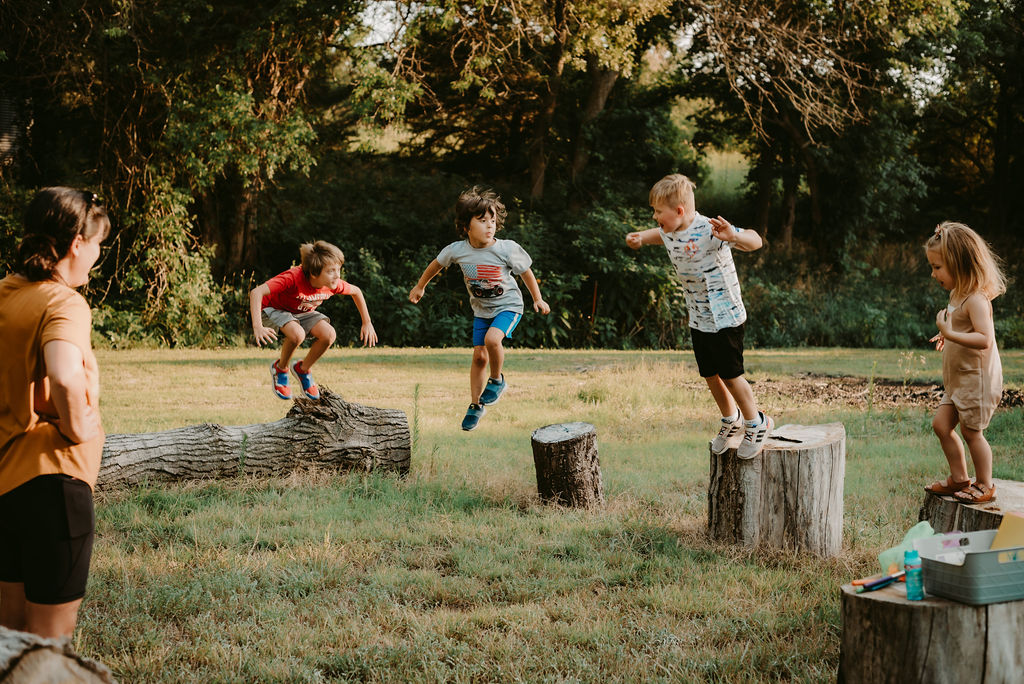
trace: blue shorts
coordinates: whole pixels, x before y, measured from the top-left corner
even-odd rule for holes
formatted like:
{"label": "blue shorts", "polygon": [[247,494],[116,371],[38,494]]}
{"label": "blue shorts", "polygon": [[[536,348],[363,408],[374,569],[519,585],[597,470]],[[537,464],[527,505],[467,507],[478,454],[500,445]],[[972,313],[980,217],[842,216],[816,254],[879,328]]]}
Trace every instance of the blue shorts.
{"label": "blue shorts", "polygon": [[508,310],[501,312],[492,318],[474,317],[473,340],[473,346],[483,346],[485,342],[485,337],[488,329],[492,327],[497,328],[503,332],[506,337],[511,337],[513,332],[521,318],[523,314],[513,311]]}

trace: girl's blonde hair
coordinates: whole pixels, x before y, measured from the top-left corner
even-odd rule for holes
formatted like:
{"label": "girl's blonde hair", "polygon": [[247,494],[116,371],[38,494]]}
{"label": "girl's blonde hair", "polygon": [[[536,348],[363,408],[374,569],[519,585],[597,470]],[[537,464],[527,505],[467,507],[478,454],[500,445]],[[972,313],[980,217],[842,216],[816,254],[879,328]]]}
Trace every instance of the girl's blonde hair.
{"label": "girl's blonde hair", "polygon": [[694,192],[695,184],[686,176],[682,174],[670,174],[657,182],[651,189],[649,193],[649,202],[651,206],[663,204],[673,207],[682,205],[692,209],[694,205]]}
{"label": "girl's blonde hair", "polygon": [[319,276],[325,267],[336,263],[339,267],[344,265],[344,256],[341,250],[334,245],[325,241],[319,240],[313,243],[305,243],[300,246],[301,267],[306,276]]}
{"label": "girl's blonde hair", "polygon": [[936,250],[940,255],[946,268],[953,280],[954,285],[951,292],[957,296],[967,296],[980,290],[990,301],[1006,291],[1006,282],[998,257],[993,254],[987,242],[968,226],[958,222],[946,221],[937,226],[934,233],[925,244],[925,250]]}

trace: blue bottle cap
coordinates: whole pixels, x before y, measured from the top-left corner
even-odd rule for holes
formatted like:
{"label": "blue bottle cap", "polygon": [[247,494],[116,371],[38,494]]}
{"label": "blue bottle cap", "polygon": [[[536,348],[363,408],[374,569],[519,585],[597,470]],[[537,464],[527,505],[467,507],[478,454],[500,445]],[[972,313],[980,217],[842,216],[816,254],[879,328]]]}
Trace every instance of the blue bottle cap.
{"label": "blue bottle cap", "polygon": [[915,564],[920,562],[920,558],[919,553],[917,549],[908,549],[904,551],[904,564]]}

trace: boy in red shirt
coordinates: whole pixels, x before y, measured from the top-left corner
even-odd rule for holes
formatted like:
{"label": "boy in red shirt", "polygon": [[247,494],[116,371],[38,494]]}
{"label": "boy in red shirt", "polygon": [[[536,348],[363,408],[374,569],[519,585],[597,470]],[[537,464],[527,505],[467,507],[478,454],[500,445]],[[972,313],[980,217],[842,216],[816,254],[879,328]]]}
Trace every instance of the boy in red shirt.
{"label": "boy in red shirt", "polygon": [[300,245],[301,266],[293,267],[251,290],[249,298],[253,330],[258,346],[276,340],[278,328],[284,336],[279,360],[275,360],[271,365],[273,391],[281,399],[291,399],[287,366],[293,353],[308,335],[315,337],[305,358],[292,364],[291,369],[298,380],[306,397],[315,400],[320,398],[319,390],[311,375],[311,367],[337,338],[328,316],[316,310],[323,301],[336,294],[351,295],[362,320],[360,339],[364,346],[374,346],[378,340],[361,289],[341,279],[339,274],[345,258],[338,247],[323,241]]}

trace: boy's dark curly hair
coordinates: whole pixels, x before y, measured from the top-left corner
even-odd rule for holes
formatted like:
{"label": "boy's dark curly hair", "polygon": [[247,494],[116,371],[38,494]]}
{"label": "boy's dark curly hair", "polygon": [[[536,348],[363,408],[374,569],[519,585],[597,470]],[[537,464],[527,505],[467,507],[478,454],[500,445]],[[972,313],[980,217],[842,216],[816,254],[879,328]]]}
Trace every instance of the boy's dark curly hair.
{"label": "boy's dark curly hair", "polygon": [[482,217],[492,213],[496,220],[496,232],[502,229],[507,213],[505,206],[502,202],[500,196],[491,190],[479,186],[475,186],[460,195],[456,203],[455,212],[455,227],[458,234],[463,237],[467,234],[470,221],[476,217]]}

